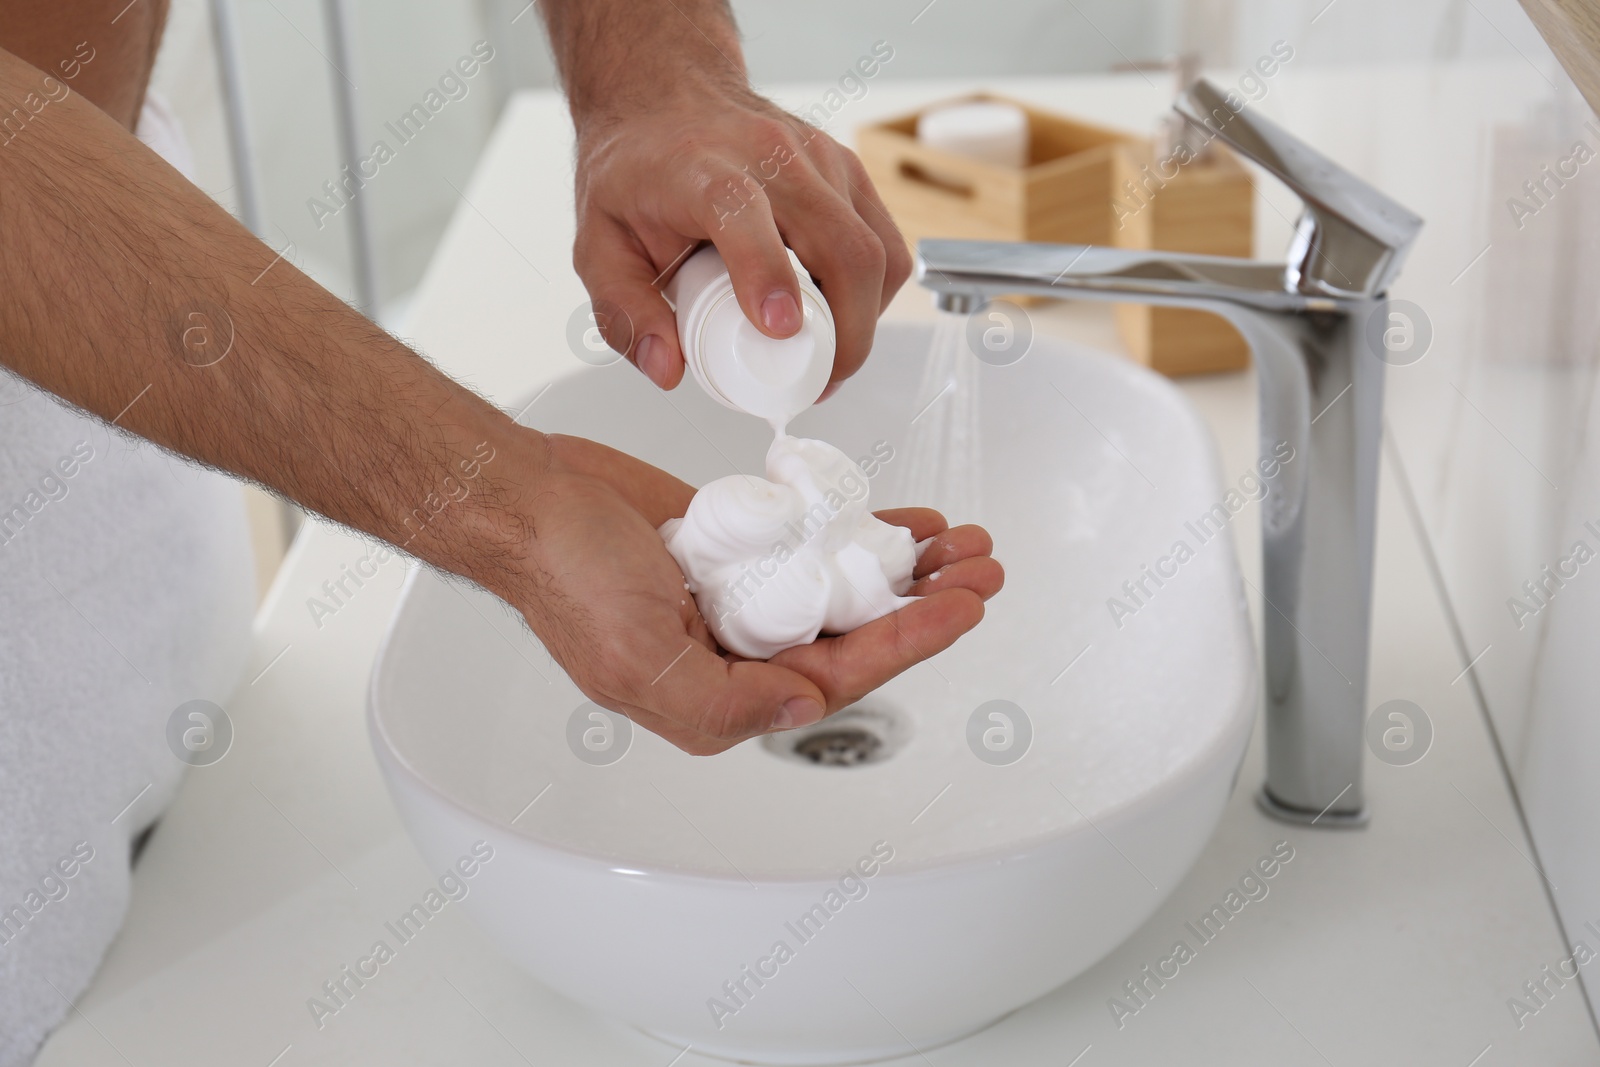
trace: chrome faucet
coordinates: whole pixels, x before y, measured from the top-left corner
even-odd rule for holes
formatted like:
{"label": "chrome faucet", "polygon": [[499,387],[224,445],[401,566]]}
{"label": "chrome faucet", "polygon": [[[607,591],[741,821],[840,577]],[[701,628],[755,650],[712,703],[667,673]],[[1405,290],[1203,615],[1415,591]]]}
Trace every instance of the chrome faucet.
{"label": "chrome faucet", "polygon": [[1264,118],[1228,108],[1222,91],[1200,80],[1182,94],[1174,107],[1184,118],[1260,165],[1300,196],[1304,206],[1284,264],[1199,255],[1082,246],[924,239],[918,246],[917,276],[943,310],[967,314],[996,296],[1019,294],[1198,308],[1220,314],[1237,328],[1252,348],[1260,386],[1260,440],[1264,450],[1288,441],[1296,454],[1262,508],[1267,778],[1258,802],[1274,818],[1323,826],[1360,826],[1368,818],[1362,785],[1363,734],[1368,671],[1373,551],[1384,370],[1382,339],[1389,321],[1387,291],[1423,223],[1419,217]]}

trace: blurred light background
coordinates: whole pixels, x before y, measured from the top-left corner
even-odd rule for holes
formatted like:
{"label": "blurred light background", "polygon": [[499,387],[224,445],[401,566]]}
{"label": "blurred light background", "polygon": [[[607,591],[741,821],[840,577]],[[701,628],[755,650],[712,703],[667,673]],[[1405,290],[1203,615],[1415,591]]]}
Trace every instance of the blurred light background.
{"label": "blurred light background", "polygon": [[[356,294],[349,211],[320,221],[307,203],[341,175],[334,82],[348,79],[357,108],[356,142],[365,148],[426,93],[475,42],[487,41],[496,52],[461,100],[453,101],[367,185],[379,319],[397,324],[509,95],[519,89],[552,87],[556,78],[537,10],[524,0],[350,0],[351,56],[346,70],[328,33],[324,0],[226,0],[238,27],[238,64],[264,208],[264,236],[279,248],[294,244],[293,261],[331,290],[353,300]],[[1063,74],[1154,64],[1182,50],[1201,52],[1210,67],[1228,67],[1238,55],[1255,56],[1273,39],[1307,40],[1295,63],[1374,63],[1512,53],[1516,45],[1471,11],[1470,0],[1409,0],[1404,4],[1361,3],[1361,19],[1320,19],[1316,35],[1303,32],[1328,0],[1030,0],[977,4],[967,0],[821,0],[803,5],[748,0],[734,5],[744,35],[746,58],[756,85],[832,80],[876,39],[896,45],[896,59],[882,69],[884,79]],[[201,187],[238,214],[240,205],[229,154],[210,4],[205,0],[176,0],[154,80],[184,121],[194,145]],[[1523,45],[1543,50],[1530,25]]]}

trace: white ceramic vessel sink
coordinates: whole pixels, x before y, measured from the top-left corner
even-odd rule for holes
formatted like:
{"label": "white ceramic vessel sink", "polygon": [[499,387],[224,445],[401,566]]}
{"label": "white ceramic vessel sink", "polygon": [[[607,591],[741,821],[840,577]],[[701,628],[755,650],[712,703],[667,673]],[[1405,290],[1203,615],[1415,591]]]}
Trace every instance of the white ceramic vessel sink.
{"label": "white ceramic vessel sink", "polygon": [[[863,701],[855,718],[745,743],[718,757],[689,757],[647,732],[609,729],[505,606],[422,571],[412,574],[372,679],[371,724],[375,748],[400,811],[425,858],[441,871],[485,839],[495,854],[477,873],[465,905],[502,949],[554,990],[675,1044],[708,1054],[767,1063],[841,1063],[912,1054],[972,1032],[1077,975],[1131,934],[1189,868],[1214,828],[1236,776],[1257,706],[1254,650],[1229,531],[1202,544],[1187,525],[1224,498],[1208,431],[1166,381],[1120,360],[1040,339],[1019,364],[980,367],[984,515],[1009,579],[978,630]],[[562,379],[524,417],[544,429],[590,436],[651,460],[696,485],[738,469],[758,472],[771,432],[687,387],[664,395],[622,363]],[[894,498],[932,327],[886,323],[864,372],[794,428],[866,457],[880,441],[897,451],[873,480],[874,505],[913,503]],[[1195,552],[1130,616],[1117,625],[1106,603],[1184,540]],[[794,746],[861,752],[875,737],[877,758],[849,766],[811,763]],[[1013,702],[1009,750],[1004,722],[973,713],[995,699]]]}

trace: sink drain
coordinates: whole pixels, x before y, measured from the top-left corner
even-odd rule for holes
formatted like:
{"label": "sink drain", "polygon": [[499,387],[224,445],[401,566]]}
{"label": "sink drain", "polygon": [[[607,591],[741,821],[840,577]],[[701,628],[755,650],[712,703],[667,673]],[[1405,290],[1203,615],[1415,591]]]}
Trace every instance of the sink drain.
{"label": "sink drain", "polygon": [[847,768],[880,762],[892,756],[903,744],[907,730],[903,720],[897,715],[881,708],[855,705],[811,726],[763,737],[762,745],[773,754],[810,765]]}
{"label": "sink drain", "polygon": [[793,746],[794,754],[815,763],[832,766],[849,766],[872,761],[884,743],[875,734],[863,729],[848,726],[819,732],[805,738]]}

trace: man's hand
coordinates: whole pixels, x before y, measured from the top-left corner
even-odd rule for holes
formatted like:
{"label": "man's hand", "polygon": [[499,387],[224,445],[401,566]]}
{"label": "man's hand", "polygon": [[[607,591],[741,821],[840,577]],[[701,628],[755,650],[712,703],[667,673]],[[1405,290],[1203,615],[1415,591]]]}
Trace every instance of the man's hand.
{"label": "man's hand", "polygon": [[[329,518],[386,540],[436,567],[469,578],[517,608],[582,690],[692,752],[713,752],[767,730],[816,720],[945,647],[976,623],[1003,579],[983,530],[949,529],[935,512],[886,513],[920,539],[937,535],[917,571],[919,602],[862,628],[755,664],[720,655],[656,527],[687,509],[691,488],[650,465],[594,443],[525,429],[312,282],[79,94],[72,92],[0,150],[0,225],[9,253],[0,262],[0,363],[67,401],[180,454],[270,487]],[[0,108],[19,107],[44,77],[36,68],[0,50]]]}
{"label": "man's hand", "polygon": [[[911,271],[909,251],[854,153],[749,90],[731,17],[720,0],[679,0],[677,4],[617,6],[615,0],[547,0],[545,12],[577,126],[577,231],[574,262],[597,310],[613,324],[606,338],[662,388],[675,387],[685,371],[673,314],[658,286],[700,241],[711,240],[727,261],[739,304],[751,322],[771,337],[790,337],[801,324],[798,285],[784,245],[792,248],[823,291],[837,324],[836,383],[859,370],[871,346],[877,318]],[[625,17],[630,32],[617,32],[615,23]]]}
{"label": "man's hand", "polygon": [[655,527],[683,513],[693,492],[685,483],[637,459],[585,439],[549,436],[547,468],[533,497],[538,535],[528,562],[532,579],[524,595],[508,594],[560,665],[587,696],[694,754],[711,754],[772,730],[807,725],[854,702],[920,660],[944,650],[983,617],[983,602],[1000,589],[1004,578],[987,533],[975,525],[948,529],[941,515],[925,508],[879,512],[883,520],[909,528],[916,539],[936,538],[918,563],[911,592],[922,600],[847,634],[787,650],[766,662],[746,661],[719,649]]}

